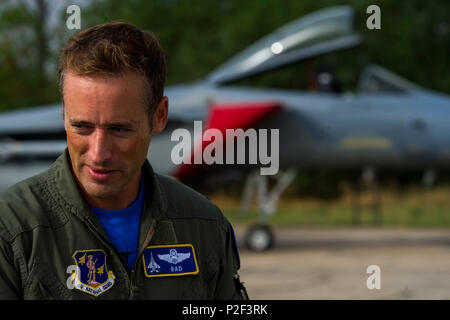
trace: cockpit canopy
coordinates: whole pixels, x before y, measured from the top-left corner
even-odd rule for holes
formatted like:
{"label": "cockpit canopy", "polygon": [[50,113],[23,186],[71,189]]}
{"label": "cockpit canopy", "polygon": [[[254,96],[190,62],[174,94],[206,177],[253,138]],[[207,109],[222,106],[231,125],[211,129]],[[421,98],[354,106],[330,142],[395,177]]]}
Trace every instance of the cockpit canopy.
{"label": "cockpit canopy", "polygon": [[319,55],[338,50],[356,46],[361,42],[362,37],[353,31],[353,20],[354,12],[351,6],[337,6],[315,12],[294,21],[266,36],[232,58],[207,76],[207,81],[216,84],[225,84],[246,78],[253,75],[261,73]]}

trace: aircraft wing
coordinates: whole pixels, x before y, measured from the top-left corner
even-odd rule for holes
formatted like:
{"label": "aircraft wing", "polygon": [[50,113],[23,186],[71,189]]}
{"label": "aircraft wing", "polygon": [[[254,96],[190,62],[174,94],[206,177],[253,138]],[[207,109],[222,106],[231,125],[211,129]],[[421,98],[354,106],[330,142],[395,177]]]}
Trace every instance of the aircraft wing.
{"label": "aircraft wing", "polygon": [[26,109],[3,112],[0,115],[0,163],[16,157],[23,157],[52,158],[62,153],[66,146],[64,127],[62,119],[61,104],[40,106]]}
{"label": "aircraft wing", "polygon": [[59,132],[64,130],[62,118],[61,104],[55,104],[49,105],[35,107],[21,110],[17,110],[6,112],[2,112],[0,118],[0,136],[4,135],[9,136],[17,134],[37,133],[39,134]]}

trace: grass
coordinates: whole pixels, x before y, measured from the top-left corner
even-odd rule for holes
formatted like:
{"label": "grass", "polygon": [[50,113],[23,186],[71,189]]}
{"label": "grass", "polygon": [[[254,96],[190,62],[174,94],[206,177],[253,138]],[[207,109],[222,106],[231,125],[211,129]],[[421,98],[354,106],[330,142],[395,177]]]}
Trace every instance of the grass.
{"label": "grass", "polygon": [[[401,192],[394,190],[384,190],[380,192],[382,224],[383,227],[432,228],[450,228],[450,186],[440,186],[430,189],[423,189],[416,187]],[[317,199],[297,198],[282,198],[279,204],[277,213],[270,217],[268,221],[275,226],[322,227],[337,227],[352,226],[352,192],[345,192],[343,196],[330,202]],[[258,217],[255,203],[249,212],[240,213],[240,199],[233,198],[219,193],[210,197],[222,210],[232,224],[249,224],[258,222]],[[360,201],[362,206],[360,218],[360,224],[369,226],[376,225],[371,207],[372,194],[366,192],[361,194]]]}

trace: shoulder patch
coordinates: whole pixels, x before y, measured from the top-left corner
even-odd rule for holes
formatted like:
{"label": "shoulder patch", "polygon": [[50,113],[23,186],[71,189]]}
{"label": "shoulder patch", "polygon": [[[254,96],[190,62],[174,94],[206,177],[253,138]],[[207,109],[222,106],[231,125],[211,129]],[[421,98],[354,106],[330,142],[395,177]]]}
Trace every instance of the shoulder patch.
{"label": "shoulder patch", "polygon": [[74,281],[74,287],[79,290],[95,296],[97,296],[109,290],[114,284],[115,277],[112,271],[108,271],[106,259],[107,255],[102,249],[95,249],[93,250],[78,250],[73,254],[73,258],[77,266],[77,270]]}

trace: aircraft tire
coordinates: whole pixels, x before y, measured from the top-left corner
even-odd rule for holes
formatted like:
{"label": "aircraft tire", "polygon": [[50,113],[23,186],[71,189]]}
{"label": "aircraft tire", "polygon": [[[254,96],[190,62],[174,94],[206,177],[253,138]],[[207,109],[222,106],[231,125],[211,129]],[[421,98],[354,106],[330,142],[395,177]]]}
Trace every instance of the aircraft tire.
{"label": "aircraft tire", "polygon": [[245,242],[248,249],[255,251],[261,252],[269,249],[273,246],[274,240],[272,231],[269,226],[262,224],[258,224],[251,226],[248,230],[245,238]]}

